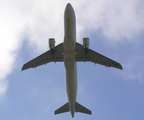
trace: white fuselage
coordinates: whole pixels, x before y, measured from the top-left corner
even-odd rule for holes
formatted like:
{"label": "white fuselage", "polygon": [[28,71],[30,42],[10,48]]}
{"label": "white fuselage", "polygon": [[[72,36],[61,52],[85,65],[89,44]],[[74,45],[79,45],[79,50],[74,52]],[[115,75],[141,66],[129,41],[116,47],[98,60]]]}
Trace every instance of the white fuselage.
{"label": "white fuselage", "polygon": [[66,7],[65,11],[64,22],[65,35],[64,38],[64,62],[66,74],[66,89],[68,98],[69,106],[71,113],[72,116],[74,116],[75,109],[75,105],[77,90],[77,65],[75,61],[75,51],[76,35],[76,29],[75,14],[73,9],[71,5],[69,3]]}

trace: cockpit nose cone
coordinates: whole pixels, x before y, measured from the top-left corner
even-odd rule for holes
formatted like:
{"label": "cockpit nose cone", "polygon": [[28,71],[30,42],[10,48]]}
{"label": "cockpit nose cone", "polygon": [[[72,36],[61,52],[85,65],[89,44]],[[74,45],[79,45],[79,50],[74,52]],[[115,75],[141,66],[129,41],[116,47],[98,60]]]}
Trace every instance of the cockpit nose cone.
{"label": "cockpit nose cone", "polygon": [[72,6],[69,2],[66,7],[66,9],[71,9],[72,7]]}
{"label": "cockpit nose cone", "polygon": [[71,7],[71,4],[69,2],[66,7]]}

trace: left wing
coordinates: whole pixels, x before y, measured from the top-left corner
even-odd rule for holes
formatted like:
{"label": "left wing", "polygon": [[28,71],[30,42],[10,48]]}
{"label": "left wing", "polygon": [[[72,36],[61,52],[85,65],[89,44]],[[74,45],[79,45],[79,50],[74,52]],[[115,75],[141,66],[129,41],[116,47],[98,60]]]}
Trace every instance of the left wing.
{"label": "left wing", "polygon": [[24,70],[30,68],[36,68],[38,66],[51,62],[62,62],[63,60],[63,43],[62,43],[58,45],[52,50],[50,50],[37,57],[34,59],[23,65],[22,70]]}
{"label": "left wing", "polygon": [[84,46],[78,43],[76,43],[76,58],[75,56],[76,61],[85,61],[83,62],[88,61],[95,63],[95,64],[97,63],[103,65],[107,67],[114,67],[120,69],[122,69],[122,66],[120,65],[121,64],[104,56],[90,49],[85,49],[82,47]]}

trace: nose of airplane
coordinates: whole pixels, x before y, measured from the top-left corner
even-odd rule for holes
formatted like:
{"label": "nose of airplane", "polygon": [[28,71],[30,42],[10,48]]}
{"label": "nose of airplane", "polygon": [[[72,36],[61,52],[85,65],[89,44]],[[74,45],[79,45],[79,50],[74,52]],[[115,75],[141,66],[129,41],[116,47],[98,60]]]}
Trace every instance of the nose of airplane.
{"label": "nose of airplane", "polygon": [[66,7],[66,11],[68,11],[73,9],[71,4],[69,2]]}
{"label": "nose of airplane", "polygon": [[66,7],[67,8],[73,7],[72,6],[69,2]]}
{"label": "nose of airplane", "polygon": [[65,11],[65,16],[64,14],[65,18],[64,16],[65,20],[68,18],[73,19],[74,18],[75,19],[74,11],[72,6],[69,2],[66,6]]}

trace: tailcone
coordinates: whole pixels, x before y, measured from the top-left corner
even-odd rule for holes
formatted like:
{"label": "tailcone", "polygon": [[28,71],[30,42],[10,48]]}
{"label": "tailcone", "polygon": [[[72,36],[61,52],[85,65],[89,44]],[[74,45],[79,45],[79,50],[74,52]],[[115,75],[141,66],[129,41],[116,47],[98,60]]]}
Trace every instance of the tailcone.
{"label": "tailcone", "polygon": [[75,107],[71,106],[70,105],[70,110],[72,118],[74,117],[75,109]]}
{"label": "tailcone", "polygon": [[74,111],[71,111],[71,115],[73,119],[74,116]]}

